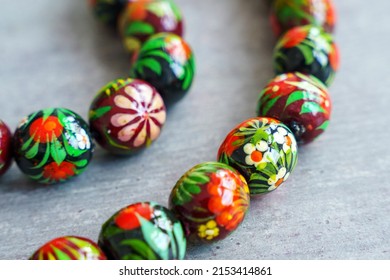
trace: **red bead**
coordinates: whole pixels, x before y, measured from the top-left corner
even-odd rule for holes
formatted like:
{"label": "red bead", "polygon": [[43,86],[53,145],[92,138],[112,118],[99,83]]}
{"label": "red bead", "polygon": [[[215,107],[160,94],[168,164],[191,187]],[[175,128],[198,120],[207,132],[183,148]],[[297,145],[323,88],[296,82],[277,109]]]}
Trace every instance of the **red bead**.
{"label": "red bead", "polygon": [[11,133],[8,127],[0,119],[0,176],[4,174],[9,168],[11,164],[12,160],[12,148],[11,150],[12,137]]}
{"label": "red bead", "polygon": [[105,149],[115,154],[130,154],[139,151],[148,146],[159,137],[162,128],[166,119],[166,111],[164,103],[161,97],[154,87],[144,81],[133,79],[119,79],[112,82],[105,86],[98,94],[92,103],[89,115],[90,127],[98,143]]}
{"label": "red bead", "polygon": [[226,164],[214,162],[207,162],[196,166],[189,170],[177,183],[171,193],[169,201],[170,207],[185,227],[190,240],[195,240],[207,242],[212,242],[224,239],[236,229],[242,222],[249,207],[249,189],[245,179],[235,170]]}
{"label": "red bead", "polygon": [[312,141],[325,131],[329,123],[331,112],[331,101],[327,89],[324,84],[313,76],[308,76],[297,72],[293,73],[283,74],[278,76],[269,82],[262,92],[258,104],[258,108],[257,115],[263,117],[271,117],[279,120],[290,128],[298,142],[303,143],[308,143]]}

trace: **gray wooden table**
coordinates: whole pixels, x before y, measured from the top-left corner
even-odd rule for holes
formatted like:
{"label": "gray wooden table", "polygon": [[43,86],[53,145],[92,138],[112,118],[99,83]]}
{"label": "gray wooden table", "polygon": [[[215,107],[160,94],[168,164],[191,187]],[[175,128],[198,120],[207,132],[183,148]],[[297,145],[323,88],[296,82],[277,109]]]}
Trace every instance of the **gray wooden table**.
{"label": "gray wooden table", "polygon": [[[331,90],[334,108],[332,122],[326,134],[313,144],[301,148],[298,166],[288,182],[280,189],[267,196],[253,199],[248,215],[241,227],[227,239],[214,245],[188,248],[187,259],[390,259],[390,150],[389,115],[390,93],[389,45],[390,27],[388,20],[390,1],[336,0],[339,18],[336,38],[341,49],[342,67]],[[268,80],[273,77],[271,54],[274,43],[267,16],[267,1],[255,0],[177,0],[186,17],[187,39],[195,50],[198,69],[195,83],[189,95],[169,112],[168,121],[159,140],[141,155],[129,158],[111,157],[98,148],[88,170],[80,177],[66,184],[55,186],[38,186],[26,179],[14,165],[10,171],[0,182],[0,259],[27,259],[40,245],[53,238],[65,235],[79,235],[96,240],[102,223],[120,208],[138,201],[154,201],[165,205],[173,185],[186,170],[201,162],[215,160],[217,149],[227,133],[237,124],[253,115],[258,94]],[[117,36],[101,26],[92,16],[84,1],[77,0],[69,1],[29,0],[13,1],[0,0],[1,13],[0,22],[0,117],[13,128],[27,114],[46,107],[67,107],[86,117],[89,105],[97,90],[110,80],[124,76],[128,71],[128,60]]]}

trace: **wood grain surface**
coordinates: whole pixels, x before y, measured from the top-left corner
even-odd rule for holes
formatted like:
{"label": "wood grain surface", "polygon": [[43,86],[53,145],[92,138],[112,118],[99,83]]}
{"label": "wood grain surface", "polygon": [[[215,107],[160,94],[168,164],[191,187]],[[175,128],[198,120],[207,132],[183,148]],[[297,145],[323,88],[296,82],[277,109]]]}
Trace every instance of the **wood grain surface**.
{"label": "wood grain surface", "polygon": [[[250,211],[240,228],[224,241],[208,246],[189,246],[187,259],[390,259],[390,149],[389,114],[390,94],[389,46],[390,26],[388,20],[390,1],[335,0],[339,19],[336,36],[341,52],[342,66],[330,91],[333,102],[333,117],[328,131],[315,143],[300,148],[298,167],[283,187],[269,195],[252,200]],[[155,201],[166,206],[171,189],[183,173],[195,164],[216,159],[217,149],[227,133],[237,124],[255,115],[256,100],[261,89],[273,75],[271,54],[275,40],[268,21],[267,1],[257,0],[176,0],[186,17],[186,38],[195,50],[197,65],[196,81],[189,95],[168,112],[168,120],[160,139],[142,154],[128,158],[112,157],[98,148],[90,166],[84,174],[68,183],[55,186],[42,186],[32,183],[22,175],[15,165],[0,181],[0,259],[27,259],[39,246],[55,237],[66,235],[77,235],[96,240],[102,223],[120,208],[138,201]],[[86,117],[90,103],[98,89],[111,80],[125,76],[129,69],[129,61],[115,32],[104,27],[95,20],[84,1],[19,0],[13,1],[0,0],[1,13],[0,22],[0,117],[14,129],[19,121],[27,114],[46,107],[67,107]]]}

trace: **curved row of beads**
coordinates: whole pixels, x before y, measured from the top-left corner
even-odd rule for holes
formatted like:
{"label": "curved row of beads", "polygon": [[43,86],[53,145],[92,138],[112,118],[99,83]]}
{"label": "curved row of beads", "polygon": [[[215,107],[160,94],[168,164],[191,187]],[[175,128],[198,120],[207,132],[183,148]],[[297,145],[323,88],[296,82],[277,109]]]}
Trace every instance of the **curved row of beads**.
{"label": "curved row of beads", "polygon": [[[249,207],[250,195],[261,195],[275,190],[288,179],[297,162],[297,143],[309,143],[319,136],[326,128],[330,120],[331,105],[326,86],[320,80],[330,83],[337,67],[329,68],[337,64],[337,57],[331,58],[333,53],[337,52],[330,35],[321,31],[317,15],[310,17],[310,12],[319,10],[304,9],[302,5],[300,15],[308,12],[311,26],[296,27],[286,32],[277,45],[275,52],[276,77],[266,86],[260,95],[257,110],[258,117],[249,119],[240,124],[229,133],[219,149],[217,158],[221,162],[206,162],[193,167],[180,178],[169,196],[169,210],[154,203],[147,202],[130,205],[117,212],[103,225],[99,238],[99,244],[109,259],[184,259],[186,243],[185,236],[192,241],[214,242],[225,238],[235,230],[243,220]],[[330,1],[290,1],[275,0],[275,9],[298,7],[303,4],[307,7],[323,4],[330,5]],[[294,20],[295,14],[291,13],[292,19],[287,22],[294,25],[307,22],[300,19]],[[39,255],[40,250],[44,251],[46,244],[33,255]],[[62,252],[57,252],[55,256],[60,260]],[[283,21],[286,15],[282,12]],[[92,258],[97,259],[98,253]]]}
{"label": "curved row of beads", "polygon": [[[82,173],[88,166],[92,157],[94,148],[93,137],[102,148],[112,153],[123,155],[133,154],[151,145],[159,136],[166,120],[166,106],[182,99],[191,87],[195,71],[194,55],[189,45],[180,36],[184,33],[181,13],[176,5],[170,0],[148,1],[96,0],[90,2],[97,16],[104,22],[111,24],[118,21],[125,45],[134,58],[129,74],[132,78],[117,79],[104,86],[92,102],[89,113],[89,125],[76,113],[64,108],[49,108],[32,113],[21,121],[12,140],[11,133],[4,123],[0,122],[0,176],[9,168],[13,154],[19,169],[30,178],[40,183],[49,184],[64,182]],[[130,41],[138,47],[129,48]]]}

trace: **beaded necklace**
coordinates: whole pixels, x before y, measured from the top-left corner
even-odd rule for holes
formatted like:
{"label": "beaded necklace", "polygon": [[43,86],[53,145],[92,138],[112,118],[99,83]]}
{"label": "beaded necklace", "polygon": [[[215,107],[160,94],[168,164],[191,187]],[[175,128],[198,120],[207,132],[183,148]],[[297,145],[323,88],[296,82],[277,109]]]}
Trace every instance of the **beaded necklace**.
{"label": "beaded necklace", "polygon": [[[62,237],[49,242],[35,252],[31,259],[184,259],[187,240],[211,243],[225,238],[237,228],[244,218],[249,206],[250,195],[263,195],[276,189],[287,180],[297,162],[297,142],[310,143],[325,130],[329,122],[331,106],[325,83],[330,85],[338,62],[337,50],[330,35],[323,31],[313,17],[312,25],[300,27],[303,22],[295,23],[298,27],[288,30],[279,40],[274,52],[275,72],[279,75],[268,84],[261,93],[258,104],[258,117],[247,120],[239,125],[229,133],[218,152],[218,162],[202,163],[192,168],[178,181],[169,198],[169,209],[152,202],[135,203],[118,211],[103,225],[98,244],[84,238],[73,236]],[[137,1],[129,3],[120,24],[128,33],[122,32],[129,50],[135,53],[131,75],[137,79],[120,79],[110,83],[102,89],[91,105],[90,116],[90,126],[96,140],[105,150],[118,154],[134,153],[151,144],[158,136],[165,119],[164,101],[174,102],[181,98],[190,87],[194,70],[192,53],[188,45],[179,37],[168,33],[158,34],[148,39],[137,36],[136,30],[143,34],[152,28],[141,21],[153,21],[141,8],[152,4],[155,11],[157,3],[169,1]],[[19,126],[14,138],[15,151],[24,151],[21,167],[25,161],[41,156],[26,169],[36,171],[30,177],[44,183],[61,182],[63,178],[47,174],[65,174],[67,178],[82,172],[89,162],[93,146],[87,126],[77,114],[65,109],[48,109],[31,115]],[[111,23],[123,1],[116,1],[119,6],[108,8],[107,1],[93,1],[97,12],[107,22]],[[275,12],[286,1],[275,1]],[[310,0],[301,5],[314,5]],[[50,157],[52,166],[48,167],[47,162]],[[30,132],[29,138],[21,132]],[[105,11],[112,16],[102,16]],[[288,24],[294,24],[291,18]]]}

